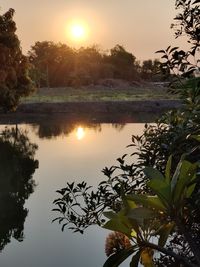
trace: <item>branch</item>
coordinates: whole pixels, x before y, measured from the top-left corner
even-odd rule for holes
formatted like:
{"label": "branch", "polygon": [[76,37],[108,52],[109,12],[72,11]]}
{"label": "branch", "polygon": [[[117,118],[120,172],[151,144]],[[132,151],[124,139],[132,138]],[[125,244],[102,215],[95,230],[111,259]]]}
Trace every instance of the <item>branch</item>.
{"label": "branch", "polygon": [[177,254],[172,251],[165,248],[152,243],[146,242],[147,241],[143,241],[139,244],[142,246],[151,248],[156,250],[164,254],[172,257],[180,262],[184,263],[186,266],[191,267],[199,267],[199,265],[194,264],[189,261],[185,258],[180,255]]}
{"label": "branch", "polygon": [[187,241],[194,256],[196,260],[199,265],[197,266],[200,266],[200,252],[199,247],[196,246],[195,242],[191,236],[191,235],[185,227],[184,224],[185,226],[184,222],[176,221],[176,223],[180,231],[184,236],[186,241]]}

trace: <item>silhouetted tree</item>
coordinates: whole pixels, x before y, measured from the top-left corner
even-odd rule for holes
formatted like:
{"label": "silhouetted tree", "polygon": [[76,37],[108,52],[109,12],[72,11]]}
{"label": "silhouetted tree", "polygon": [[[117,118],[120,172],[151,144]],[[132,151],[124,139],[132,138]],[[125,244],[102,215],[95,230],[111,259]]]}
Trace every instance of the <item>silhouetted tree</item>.
{"label": "silhouetted tree", "polygon": [[94,45],[94,46],[83,48],[85,47],[80,48],[76,53],[76,67],[74,75],[75,77],[76,82],[82,85],[95,84],[101,77],[102,55],[100,52],[98,47]]}
{"label": "silhouetted tree", "polygon": [[114,78],[131,79],[133,74],[134,69],[134,65],[136,58],[133,54],[126,51],[124,47],[120,45],[116,45],[115,47],[111,49],[110,54],[109,58],[108,56],[108,61],[111,62],[114,67],[115,67]]}
{"label": "silhouetted tree", "polygon": [[32,72],[32,76],[35,81],[39,87],[43,86],[43,87],[66,86],[71,78],[72,74],[74,70],[74,62],[75,58],[73,49],[69,48],[67,45],[59,43],[57,44],[47,41],[41,42],[36,42],[34,46],[31,47],[31,51],[29,52],[29,56],[30,60],[34,67],[34,69]]}
{"label": "silhouetted tree", "polygon": [[160,73],[160,61],[156,59],[154,60],[148,59],[150,60],[144,60],[141,67],[141,77],[146,80],[152,80],[153,76],[154,76],[159,73]]}
{"label": "silhouetted tree", "polygon": [[13,19],[14,11],[13,9],[9,9],[6,13],[0,16],[0,105],[5,111],[10,110],[14,110],[17,106],[21,97],[29,95],[34,89],[33,84],[31,80],[28,75],[29,69],[29,64],[26,57],[22,53],[19,40],[16,34],[16,25]]}

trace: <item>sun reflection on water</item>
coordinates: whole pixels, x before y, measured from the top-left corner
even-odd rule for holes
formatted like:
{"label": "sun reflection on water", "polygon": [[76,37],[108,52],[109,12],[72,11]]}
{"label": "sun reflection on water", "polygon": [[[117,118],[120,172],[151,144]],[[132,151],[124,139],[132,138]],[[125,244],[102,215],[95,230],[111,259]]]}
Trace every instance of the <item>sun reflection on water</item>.
{"label": "sun reflection on water", "polygon": [[83,127],[79,126],[76,130],[76,136],[78,140],[82,140],[83,139],[85,135],[85,131]]}

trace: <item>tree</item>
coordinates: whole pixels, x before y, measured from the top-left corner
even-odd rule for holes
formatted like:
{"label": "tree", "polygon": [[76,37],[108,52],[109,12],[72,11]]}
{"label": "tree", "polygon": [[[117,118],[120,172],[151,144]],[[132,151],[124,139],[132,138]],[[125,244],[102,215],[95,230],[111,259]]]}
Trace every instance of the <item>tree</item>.
{"label": "tree", "polygon": [[141,77],[146,80],[152,80],[153,76],[154,76],[159,73],[160,73],[160,64],[161,64],[159,60],[157,59],[153,60],[149,59],[150,60],[145,60],[142,62],[141,73]]}
{"label": "tree", "polygon": [[96,84],[96,83],[101,77],[102,59],[102,55],[98,46],[92,45],[94,46],[86,47],[82,47],[76,51],[75,58],[75,62],[76,62],[75,66],[74,75],[74,84],[75,86],[82,85]]}
{"label": "tree", "polygon": [[133,54],[126,51],[124,47],[120,45],[116,45],[115,47],[110,50],[110,54],[107,58],[107,61],[111,63],[114,67],[114,78],[128,79],[129,80],[130,78],[131,80],[134,75],[136,70],[135,70],[134,66],[136,58]]}
{"label": "tree", "polygon": [[73,50],[65,44],[58,43],[58,44],[52,42],[46,41],[41,42],[36,42],[34,46],[32,46],[29,52],[29,56],[30,60],[34,67],[33,78],[37,83],[39,87],[43,86],[44,87],[65,86],[68,84],[72,74],[74,70],[75,58],[75,54]]}
{"label": "tree", "polygon": [[30,66],[26,57],[22,53],[19,40],[16,34],[16,25],[13,19],[14,13],[14,9],[10,9],[6,13],[0,16],[0,106],[6,111],[11,110],[15,110],[19,103],[21,97],[29,95],[34,89],[33,83],[29,77],[29,68]]}

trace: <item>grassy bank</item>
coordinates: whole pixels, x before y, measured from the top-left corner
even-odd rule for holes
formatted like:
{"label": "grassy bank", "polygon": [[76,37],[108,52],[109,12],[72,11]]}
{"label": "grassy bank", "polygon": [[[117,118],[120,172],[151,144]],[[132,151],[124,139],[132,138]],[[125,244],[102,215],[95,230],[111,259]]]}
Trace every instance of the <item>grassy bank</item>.
{"label": "grassy bank", "polygon": [[87,86],[89,87],[73,88],[70,87],[66,88],[40,88],[32,95],[23,99],[22,103],[47,103],[70,102],[76,102],[99,101],[124,101],[147,100],[152,100],[171,99],[175,97],[168,94],[166,87],[154,87],[150,86],[144,87],[133,87],[129,86],[125,87],[126,86],[111,88],[100,86]]}

